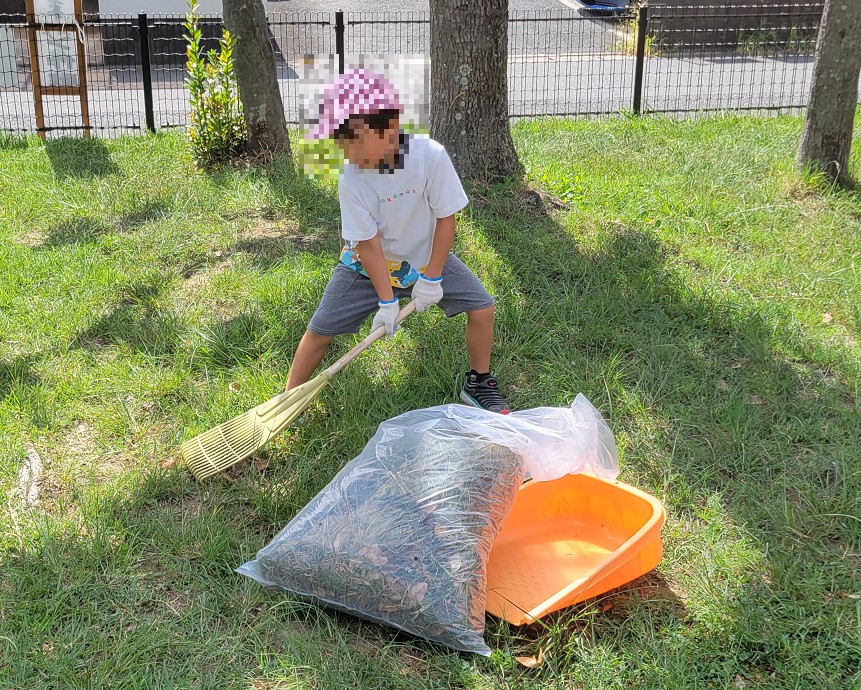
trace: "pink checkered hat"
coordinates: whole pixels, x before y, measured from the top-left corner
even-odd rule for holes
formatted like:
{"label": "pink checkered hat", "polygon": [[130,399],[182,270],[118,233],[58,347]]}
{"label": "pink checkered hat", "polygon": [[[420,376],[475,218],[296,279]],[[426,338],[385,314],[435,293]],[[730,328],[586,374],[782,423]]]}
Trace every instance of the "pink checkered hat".
{"label": "pink checkered hat", "polygon": [[404,108],[400,102],[398,92],[389,80],[381,75],[372,73],[360,68],[354,68],[346,71],[324,90],[319,109],[320,115],[318,124],[311,128],[308,136],[314,140],[331,136],[334,131],[350,117],[354,115],[363,115],[390,109],[403,112]]}

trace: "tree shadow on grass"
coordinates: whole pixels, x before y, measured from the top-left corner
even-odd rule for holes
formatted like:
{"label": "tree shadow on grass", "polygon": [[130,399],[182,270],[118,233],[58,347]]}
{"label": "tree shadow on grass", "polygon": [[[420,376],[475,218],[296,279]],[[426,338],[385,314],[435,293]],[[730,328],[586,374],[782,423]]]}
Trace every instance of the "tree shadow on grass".
{"label": "tree shadow on grass", "polygon": [[[711,581],[719,608],[708,611],[678,605],[685,584],[660,582],[662,570],[601,600],[613,608],[604,611],[594,602],[557,615],[558,638],[531,629],[532,641],[558,640],[543,680],[574,672],[591,647],[621,652],[642,681],[669,688],[666,672],[681,670],[674,687],[710,684],[724,688],[738,674],[746,678],[777,673],[774,687],[796,685],[818,661],[830,678],[850,677],[857,654],[841,637],[840,621],[852,620],[851,600],[840,598],[851,590],[858,539],[851,522],[834,516],[852,514],[859,488],[850,464],[858,448],[855,395],[848,382],[804,356],[804,342],[780,343],[770,315],[744,309],[717,296],[697,295],[673,273],[674,255],[646,231],[607,223],[600,243],[591,249],[521,191],[509,188],[474,210],[473,224],[502,267],[483,266],[482,275],[499,296],[498,369],[519,407],[567,403],[581,389],[608,417],[624,448],[624,478],[663,498],[676,525],[696,524],[698,533],[721,528],[725,519],[741,531],[710,538],[693,532],[672,543],[689,569],[710,567],[692,577]],[[324,486],[335,470],[355,455],[381,421],[407,409],[443,403],[448,377],[463,358],[462,319],[447,321],[432,313],[411,318],[400,338],[380,345],[383,351],[340,374],[278,465],[259,478],[253,462],[222,484],[197,490],[173,474],[141,487],[140,506],[116,499],[125,539],[133,537],[159,561],[157,577],[169,582],[170,592],[200,592],[198,578],[206,578],[207,598],[179,610],[236,632],[235,640],[280,623],[282,597],[270,597],[242,584],[230,569],[259,547],[293,515],[284,506],[300,506]],[[129,286],[119,304],[78,338],[83,348],[114,341],[152,352],[146,319],[163,290],[156,279]],[[223,342],[210,355],[213,364],[224,368],[268,350],[265,319],[242,316],[224,326]],[[127,629],[127,618],[141,603],[133,601],[107,625],[123,639],[143,640],[150,621],[172,620],[175,602],[146,596],[156,603],[146,624]],[[766,580],[752,579],[745,565],[734,566],[732,553],[708,551],[750,538],[766,563]],[[32,554],[32,562],[15,565],[15,579],[44,569],[46,582],[58,580],[51,564],[74,558],[75,544],[58,553]],[[200,625],[188,625],[155,642],[166,657],[201,643]],[[141,514],[180,499],[188,501],[188,513],[142,524]],[[106,543],[91,572],[112,565],[111,531],[91,531]],[[51,604],[74,618],[93,588],[77,599]],[[131,573],[130,587],[153,579],[152,573]],[[713,614],[717,620],[691,633],[697,618]],[[271,643],[262,641],[238,656],[246,660]],[[219,494],[232,505],[199,506]],[[324,628],[313,632],[317,640],[337,639]],[[501,647],[506,641],[492,626],[489,634]],[[312,676],[322,662],[304,660]],[[343,338],[329,356],[350,346]],[[112,673],[122,675],[129,666],[114,665]],[[226,519],[231,530],[212,530]],[[589,626],[577,624],[588,612]],[[39,647],[36,639],[19,648]]]}
{"label": "tree shadow on grass", "polygon": [[128,346],[133,351],[155,356],[169,355],[175,352],[181,333],[181,324],[177,315],[165,309],[161,303],[172,279],[169,275],[153,274],[139,282],[131,283],[120,289],[118,299],[107,312],[98,318],[88,327],[78,333],[72,341],[71,347],[89,350],[97,350],[114,345]]}
{"label": "tree shadow on grass", "polygon": [[0,150],[10,151],[13,150],[23,150],[28,148],[33,141],[30,136],[6,132],[0,132]]}
{"label": "tree shadow on grass", "polygon": [[261,218],[261,224],[247,232],[230,246],[231,253],[238,252],[248,254],[251,258],[252,265],[260,270],[265,271],[281,263],[285,256],[303,253],[320,254],[330,247],[330,242],[319,235],[305,235],[274,223],[268,223]]}
{"label": "tree shadow on grass", "polygon": [[0,405],[8,405],[9,409],[26,417],[32,426],[41,430],[51,429],[54,418],[54,413],[51,392],[35,368],[46,358],[43,352],[37,352],[6,359],[0,359]]}
{"label": "tree shadow on grass", "polygon": [[110,232],[110,227],[92,217],[78,217],[51,227],[46,234],[44,239],[37,247],[42,248],[53,248],[81,244],[89,244],[98,241],[100,237]]}
{"label": "tree shadow on grass", "polygon": [[38,385],[41,380],[34,370],[37,363],[42,356],[29,354],[0,361],[0,402],[16,390]]}
{"label": "tree shadow on grass", "polygon": [[[751,581],[742,560],[752,553],[715,555],[729,560],[726,609],[733,623],[727,627],[740,647],[730,663],[743,678],[780,672],[788,679],[821,666],[820,647],[841,644],[838,620],[849,612],[849,601],[836,602],[838,592],[852,591],[855,567],[844,559],[861,545],[860,525],[846,516],[857,514],[858,474],[853,468],[861,443],[855,387],[843,375],[817,363],[801,333],[789,329],[777,306],[735,304],[722,295],[697,293],[672,268],[683,260],[645,230],[608,222],[595,229],[602,241],[590,244],[534,203],[533,193],[520,187],[492,194],[474,210],[473,222],[511,275],[510,291],[498,306],[500,368],[518,383],[518,407],[567,402],[580,390],[604,410],[624,448],[624,475],[665,500],[673,520],[724,520],[752,536],[770,581]],[[804,639],[804,609],[820,608],[826,599],[833,604],[816,627],[832,629],[816,642]],[[719,642],[708,641],[716,656],[702,660],[702,678],[725,680]],[[843,673],[848,678],[859,654],[844,650],[825,680],[832,683]],[[743,537],[724,533],[709,544],[693,532],[689,537],[703,549],[729,548],[720,543]],[[518,345],[530,331],[542,334],[543,350],[520,352]],[[770,614],[779,599],[790,613],[784,619]],[[698,567],[715,567],[705,558]],[[606,626],[614,636],[625,632]],[[794,639],[787,652],[784,640]]]}
{"label": "tree shadow on grass", "polygon": [[132,234],[148,223],[162,219],[169,213],[169,208],[166,203],[156,200],[150,200],[140,205],[131,212],[121,216],[115,221],[109,224],[88,216],[77,217],[49,228],[43,240],[36,247],[40,249],[53,249],[59,247],[81,244],[94,244],[100,242],[103,237],[114,233],[123,234]]}
{"label": "tree shadow on grass", "polygon": [[246,366],[257,360],[269,350],[270,331],[260,312],[256,310],[246,310],[226,320],[218,320],[207,325],[200,330],[200,342],[196,349],[193,363],[195,367],[210,371],[226,371],[236,367]]}
{"label": "tree shadow on grass", "polygon": [[103,177],[120,173],[121,169],[115,164],[107,147],[103,141],[97,138],[86,139],[74,138],[49,139],[45,144],[46,152],[53,170],[58,179],[75,178],[87,179],[97,177]]}
{"label": "tree shadow on grass", "polygon": [[[80,529],[70,529],[44,515],[39,517],[38,535],[6,553],[0,597],[5,614],[0,623],[0,640],[7,642],[0,677],[8,687],[51,687],[46,679],[67,676],[93,687],[130,687],[157,676],[164,687],[250,687],[297,682],[323,688],[345,688],[344,678],[355,688],[415,688],[400,681],[406,655],[440,681],[418,687],[438,688],[463,687],[470,671],[457,654],[440,654],[426,645],[395,644],[388,631],[275,595],[233,571],[251,555],[248,544],[259,539],[252,486],[210,482],[204,488],[174,472],[154,472],[123,485],[107,487],[81,516]],[[47,643],[43,627],[60,618],[65,624],[53,626]],[[44,646],[52,653],[29,653]],[[27,519],[21,529],[37,529]]]}
{"label": "tree shadow on grass", "polygon": [[[334,263],[340,250],[340,230],[338,201],[334,193],[310,179],[297,169],[292,159],[280,155],[265,165],[250,169],[245,174],[266,185],[270,191],[272,201],[252,221],[250,225],[231,247],[231,251],[249,254],[255,268],[265,271],[279,264],[287,256],[302,254],[318,256],[330,254]],[[214,183],[226,187],[231,184],[235,173],[227,168],[213,172],[210,176]]]}

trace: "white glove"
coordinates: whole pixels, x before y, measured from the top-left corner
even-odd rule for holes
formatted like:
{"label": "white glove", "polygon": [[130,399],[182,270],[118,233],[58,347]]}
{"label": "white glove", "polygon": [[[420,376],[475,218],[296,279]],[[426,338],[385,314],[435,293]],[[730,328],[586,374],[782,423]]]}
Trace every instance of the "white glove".
{"label": "white glove", "polygon": [[396,297],[390,302],[378,301],[379,308],[373,320],[371,330],[373,331],[381,326],[385,326],[386,330],[386,337],[392,337],[396,329],[395,322],[399,312],[399,303]]}
{"label": "white glove", "polygon": [[416,312],[422,312],[440,301],[443,297],[442,276],[435,278],[428,278],[422,273],[413,287],[412,292],[412,297],[416,307]]}

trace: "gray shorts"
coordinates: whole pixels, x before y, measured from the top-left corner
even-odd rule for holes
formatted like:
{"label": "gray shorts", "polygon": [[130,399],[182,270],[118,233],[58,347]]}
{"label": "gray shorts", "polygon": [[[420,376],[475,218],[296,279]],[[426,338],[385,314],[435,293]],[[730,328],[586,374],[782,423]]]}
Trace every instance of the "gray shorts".
{"label": "gray shorts", "polygon": [[[377,310],[379,298],[369,278],[339,263],[336,267],[317,309],[311,318],[308,329],[317,335],[330,336],[358,332],[365,319]],[[464,312],[477,311],[494,305],[494,300],[471,270],[453,254],[449,254],[442,272],[443,297],[438,305],[448,317]],[[410,297],[413,288],[395,288],[393,290],[396,298]]]}

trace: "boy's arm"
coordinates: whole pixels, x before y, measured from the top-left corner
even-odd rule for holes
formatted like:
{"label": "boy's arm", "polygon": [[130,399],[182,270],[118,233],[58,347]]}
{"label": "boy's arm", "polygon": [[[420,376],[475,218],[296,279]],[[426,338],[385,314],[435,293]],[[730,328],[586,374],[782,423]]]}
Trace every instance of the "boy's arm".
{"label": "boy's arm", "polygon": [[376,235],[370,239],[357,242],[357,250],[362,266],[370,279],[376,291],[380,301],[392,301],[394,297],[388,266],[384,257],[379,237]]}
{"label": "boy's arm", "polygon": [[431,257],[423,274],[428,278],[437,278],[441,276],[443,268],[453,243],[455,232],[455,214],[446,217],[437,219],[432,247]]}

